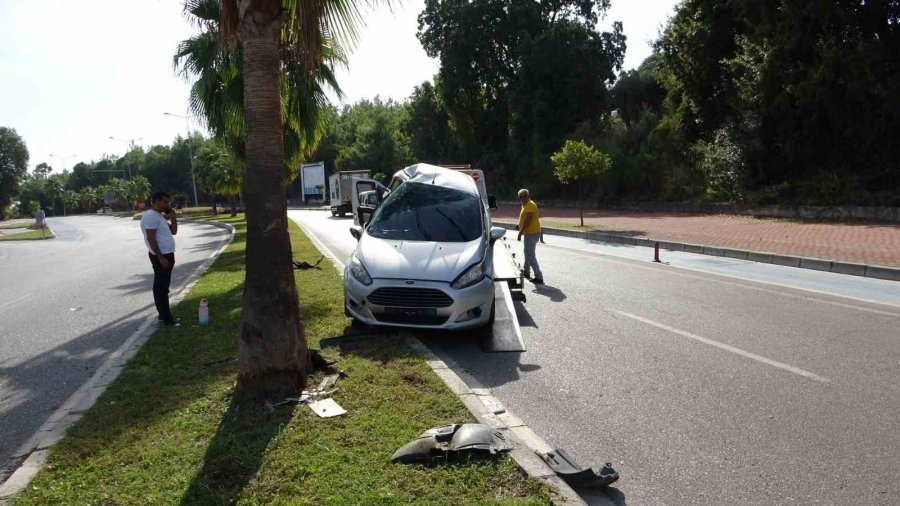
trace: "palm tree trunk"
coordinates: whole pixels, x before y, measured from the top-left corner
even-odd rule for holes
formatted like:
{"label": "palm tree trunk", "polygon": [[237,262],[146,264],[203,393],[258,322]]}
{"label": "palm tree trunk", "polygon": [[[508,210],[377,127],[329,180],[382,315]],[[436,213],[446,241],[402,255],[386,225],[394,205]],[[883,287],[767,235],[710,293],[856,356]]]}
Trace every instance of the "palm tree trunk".
{"label": "palm tree trunk", "polygon": [[306,382],[308,353],[304,332],[301,326],[299,304],[291,261],[291,248],[287,225],[287,208],[282,187],[283,153],[279,79],[280,73],[279,39],[281,2],[277,0],[258,0],[242,5],[241,28],[242,32],[247,161],[246,202],[247,240],[242,322],[240,329],[238,382],[235,395],[239,401],[256,401],[268,399],[279,399],[300,393]]}
{"label": "palm tree trunk", "polygon": [[232,217],[236,216],[237,212],[236,207],[236,198],[233,194],[229,196],[229,201],[231,209],[231,215]]}

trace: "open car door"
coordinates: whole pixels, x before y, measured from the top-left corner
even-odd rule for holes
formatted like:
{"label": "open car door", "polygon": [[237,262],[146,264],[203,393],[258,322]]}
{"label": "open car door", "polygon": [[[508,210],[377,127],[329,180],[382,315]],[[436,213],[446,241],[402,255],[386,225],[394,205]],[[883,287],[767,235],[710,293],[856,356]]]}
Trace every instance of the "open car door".
{"label": "open car door", "polygon": [[371,219],[374,212],[383,200],[385,195],[390,191],[385,187],[376,181],[367,179],[358,179],[353,181],[353,186],[351,198],[354,220],[354,224],[364,228]]}

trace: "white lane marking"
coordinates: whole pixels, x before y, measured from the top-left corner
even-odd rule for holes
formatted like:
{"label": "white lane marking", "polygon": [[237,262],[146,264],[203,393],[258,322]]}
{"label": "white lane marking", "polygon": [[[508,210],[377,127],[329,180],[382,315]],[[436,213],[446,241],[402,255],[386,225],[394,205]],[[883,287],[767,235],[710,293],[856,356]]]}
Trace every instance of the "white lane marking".
{"label": "white lane marking", "polygon": [[623,311],[616,311],[618,314],[690,339],[719,348],[756,361],[775,367],[818,381],[828,383],[829,379],[823,377],[802,369],[755,354],[744,350],[697,335]]}
{"label": "white lane marking", "polygon": [[31,298],[36,294],[30,293],[9,301],[0,305],[0,310],[3,310]]}
{"label": "white lane marking", "polygon": [[545,244],[550,247],[591,256],[615,263],[625,264],[643,269],[696,279],[784,296],[882,315],[900,318],[898,313],[869,308],[797,294],[774,290],[721,279],[716,279],[712,277],[732,278],[752,283],[770,285],[798,291],[803,291],[833,297],[897,308],[896,304],[846,295],[809,288],[789,285],[772,281],[749,278],[731,273],[714,272],[680,265],[666,264],[668,267],[705,274],[701,276],[670,270],[660,267],[659,264],[645,265],[648,261],[622,256],[617,256],[611,253],[561,245]]}

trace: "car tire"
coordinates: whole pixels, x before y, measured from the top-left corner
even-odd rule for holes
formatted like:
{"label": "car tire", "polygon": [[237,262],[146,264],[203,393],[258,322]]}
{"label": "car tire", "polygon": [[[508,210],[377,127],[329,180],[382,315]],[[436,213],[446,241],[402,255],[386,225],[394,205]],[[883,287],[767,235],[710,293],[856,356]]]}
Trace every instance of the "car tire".
{"label": "car tire", "polygon": [[331,211],[331,215],[334,217],[337,217],[338,215],[338,213],[334,211]]}

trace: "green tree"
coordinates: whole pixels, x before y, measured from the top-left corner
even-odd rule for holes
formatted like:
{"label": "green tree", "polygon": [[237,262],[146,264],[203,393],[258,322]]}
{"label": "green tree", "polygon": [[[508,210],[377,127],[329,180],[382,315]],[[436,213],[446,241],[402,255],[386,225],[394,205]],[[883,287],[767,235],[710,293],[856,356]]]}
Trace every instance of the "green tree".
{"label": "green tree", "polygon": [[580,225],[584,227],[583,216],[583,190],[585,186],[585,181],[589,179],[595,179],[611,167],[611,160],[608,155],[580,141],[567,140],[559,151],[554,154],[551,158],[554,168],[554,173],[561,183],[565,184],[574,183],[578,184],[579,196]]}
{"label": "green tree", "polygon": [[[285,145],[284,125],[303,126],[305,132],[322,132],[313,124],[299,124],[309,117],[301,108],[316,101],[315,85],[317,73],[355,33],[355,25],[361,19],[357,4],[346,0],[299,2],[295,0],[222,0],[218,26],[227,51],[239,50],[243,93],[242,100],[243,136],[247,173],[244,191],[247,223],[246,275],[239,345],[239,372],[235,396],[240,400],[281,398],[298,393],[305,385],[310,358],[300,320],[299,304],[293,272],[284,190]],[[307,83],[304,91],[295,95],[296,103],[284,96],[285,82]],[[315,136],[300,136],[295,147],[313,152]]]}
{"label": "green tree", "polygon": [[126,181],[117,177],[112,177],[105,186],[105,190],[111,192],[113,196],[114,202],[120,202],[124,203],[128,202],[128,197],[129,195]]}
{"label": "green tree", "polygon": [[138,202],[145,201],[150,198],[151,188],[151,184],[148,178],[142,175],[137,175],[125,183],[126,190],[132,200],[133,207],[137,207]]}
{"label": "green tree", "polygon": [[610,5],[609,0],[555,0],[550,2],[498,0],[426,0],[425,8],[419,17],[418,37],[428,55],[441,61],[437,82],[440,100],[447,111],[460,158],[491,170],[495,181],[528,180],[552,183],[547,158],[584,119],[596,120],[608,112],[607,88],[621,64],[625,47],[620,23],[614,23],[611,32],[598,33],[594,27]]}
{"label": "green tree", "polygon": [[[763,199],[830,205],[863,202],[891,205],[900,204],[900,173],[895,169],[900,150],[894,132],[900,122],[900,50],[900,1],[861,2],[852,0],[812,2],[686,0],[680,3],[656,46],[660,59],[658,74],[666,91],[668,112],[679,117],[686,136],[700,155],[697,163],[711,168],[730,158],[730,149],[741,158],[735,165],[742,169],[737,185]],[[729,174],[717,169],[707,174]],[[718,186],[722,178],[709,182]]]}
{"label": "green tree", "polygon": [[346,106],[340,116],[337,130],[338,154],[335,162],[338,170],[367,170],[388,173],[392,173],[413,161],[408,139],[401,128],[405,112],[403,106],[391,100],[383,101],[376,97],[373,101],[363,100],[351,106]]}
{"label": "green tree", "polygon": [[429,82],[424,82],[420,85],[415,87],[414,91],[406,105],[406,116],[402,126],[409,141],[412,153],[417,161],[436,164],[457,162],[459,157],[457,148],[450,122],[450,116],[440,97],[437,85],[433,85]]}
{"label": "green tree", "polygon": [[0,127],[0,218],[4,218],[6,214],[13,197],[18,193],[19,185],[26,179],[29,154],[25,143],[15,130],[7,127]]}
{"label": "green tree", "polygon": [[195,155],[194,169],[198,184],[202,190],[213,197],[213,214],[217,214],[216,194],[225,194],[219,190],[230,186],[226,183],[231,183],[233,179],[230,173],[235,173],[235,161],[225,146],[218,142],[208,142]]}
{"label": "green tree", "polygon": [[34,170],[34,173],[43,177],[47,177],[53,170],[51,166],[46,163],[41,163],[37,165]]}
{"label": "green tree", "polygon": [[68,190],[68,189],[63,192],[61,198],[64,205],[64,215],[66,212],[66,208],[70,211],[75,211],[79,206],[81,202],[80,195],[79,193],[73,190]]}
{"label": "green tree", "polygon": [[103,204],[103,193],[100,188],[91,186],[86,186],[79,189],[78,191],[79,203],[86,212],[91,212]]}
{"label": "green tree", "polygon": [[50,207],[56,214],[56,203],[57,201],[61,202],[63,209],[63,214],[66,215],[66,203],[63,199],[63,196],[68,187],[70,174],[67,171],[62,173],[49,175],[46,180],[45,190],[46,194],[50,201]]}

